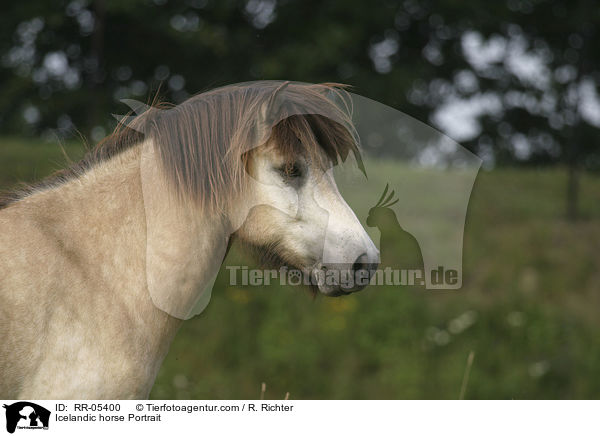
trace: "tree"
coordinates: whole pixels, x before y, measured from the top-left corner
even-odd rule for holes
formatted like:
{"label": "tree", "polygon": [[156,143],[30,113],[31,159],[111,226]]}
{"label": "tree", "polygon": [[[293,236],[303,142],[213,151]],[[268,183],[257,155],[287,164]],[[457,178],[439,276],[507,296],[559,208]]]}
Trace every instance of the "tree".
{"label": "tree", "polygon": [[[558,1],[515,1],[491,5],[489,11],[475,7],[470,15],[452,14],[450,8],[442,7],[446,14],[445,25],[453,29],[452,37],[440,43],[445,62],[441,65],[438,78],[430,81],[421,93],[423,97],[418,101],[428,105],[431,111],[431,120],[450,133],[454,130],[465,145],[495,164],[532,165],[562,163],[568,167],[566,214],[569,219],[578,218],[578,175],[581,168],[596,170],[600,168],[600,151],[597,129],[600,125],[600,102],[597,91],[600,40],[596,30],[600,22],[600,11],[592,1],[584,0],[578,2]],[[461,130],[452,127],[462,121],[473,128]],[[464,118],[450,116],[469,106]]]}

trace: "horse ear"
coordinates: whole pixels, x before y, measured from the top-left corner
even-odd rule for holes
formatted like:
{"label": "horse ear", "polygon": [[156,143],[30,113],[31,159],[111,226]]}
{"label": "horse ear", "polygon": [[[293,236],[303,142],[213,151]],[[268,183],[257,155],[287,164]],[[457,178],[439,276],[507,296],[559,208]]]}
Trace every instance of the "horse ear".
{"label": "horse ear", "polygon": [[131,99],[122,99],[119,101],[130,107],[137,115],[140,115],[152,108],[150,106],[139,101]]}
{"label": "horse ear", "polygon": [[148,105],[135,100],[129,99],[121,99],[120,101],[130,107],[135,115],[131,115],[129,114],[125,115],[111,114],[121,125],[126,126],[142,133],[143,133],[144,128],[142,124],[135,122],[138,120],[137,116],[141,115],[153,108]]}

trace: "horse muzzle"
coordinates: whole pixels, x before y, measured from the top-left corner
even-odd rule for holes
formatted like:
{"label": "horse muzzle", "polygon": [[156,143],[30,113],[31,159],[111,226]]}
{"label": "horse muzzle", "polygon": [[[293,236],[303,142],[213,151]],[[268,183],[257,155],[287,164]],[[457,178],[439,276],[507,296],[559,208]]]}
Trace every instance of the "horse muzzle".
{"label": "horse muzzle", "polygon": [[369,256],[367,253],[361,253],[352,264],[346,263],[326,263],[320,262],[315,265],[313,269],[313,279],[320,292],[328,296],[334,297],[346,295],[362,290],[369,285],[371,278],[374,276],[379,264],[379,254]]}

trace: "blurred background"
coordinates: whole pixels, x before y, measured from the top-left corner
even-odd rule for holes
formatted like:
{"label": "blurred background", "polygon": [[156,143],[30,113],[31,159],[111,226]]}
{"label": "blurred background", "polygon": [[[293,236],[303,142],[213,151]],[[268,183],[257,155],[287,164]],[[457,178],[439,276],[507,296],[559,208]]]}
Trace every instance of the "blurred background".
{"label": "blurred background", "polygon": [[[483,166],[474,187],[465,228],[463,289],[445,292],[377,287],[345,299],[313,298],[295,288],[246,288],[228,286],[228,271],[221,272],[210,304],[203,314],[184,324],[158,377],[151,398],[201,399],[259,398],[262,382],[267,383],[265,398],[320,398],[329,399],[432,398],[464,398],[598,398],[600,394],[600,176],[600,33],[600,7],[592,0],[423,1],[289,0],[128,0],[18,1],[3,1],[0,17],[0,188],[38,179],[67,164],[62,149],[73,161],[116,126],[111,114],[124,114],[128,109],[119,99],[182,101],[192,95],[217,86],[263,78],[351,84],[352,91],[391,106],[437,128],[482,158]],[[238,264],[245,255],[234,250],[225,263]],[[468,383],[462,386],[470,352],[473,356]]]}

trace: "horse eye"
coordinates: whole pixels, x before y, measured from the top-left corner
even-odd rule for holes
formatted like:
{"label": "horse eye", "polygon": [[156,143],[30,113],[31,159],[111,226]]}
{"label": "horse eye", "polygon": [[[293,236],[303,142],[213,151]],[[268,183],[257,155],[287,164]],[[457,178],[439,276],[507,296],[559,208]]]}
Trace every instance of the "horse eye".
{"label": "horse eye", "polygon": [[298,164],[295,163],[291,164],[286,164],[282,166],[277,169],[281,174],[283,176],[290,179],[303,177],[302,176],[302,170],[301,168]]}

